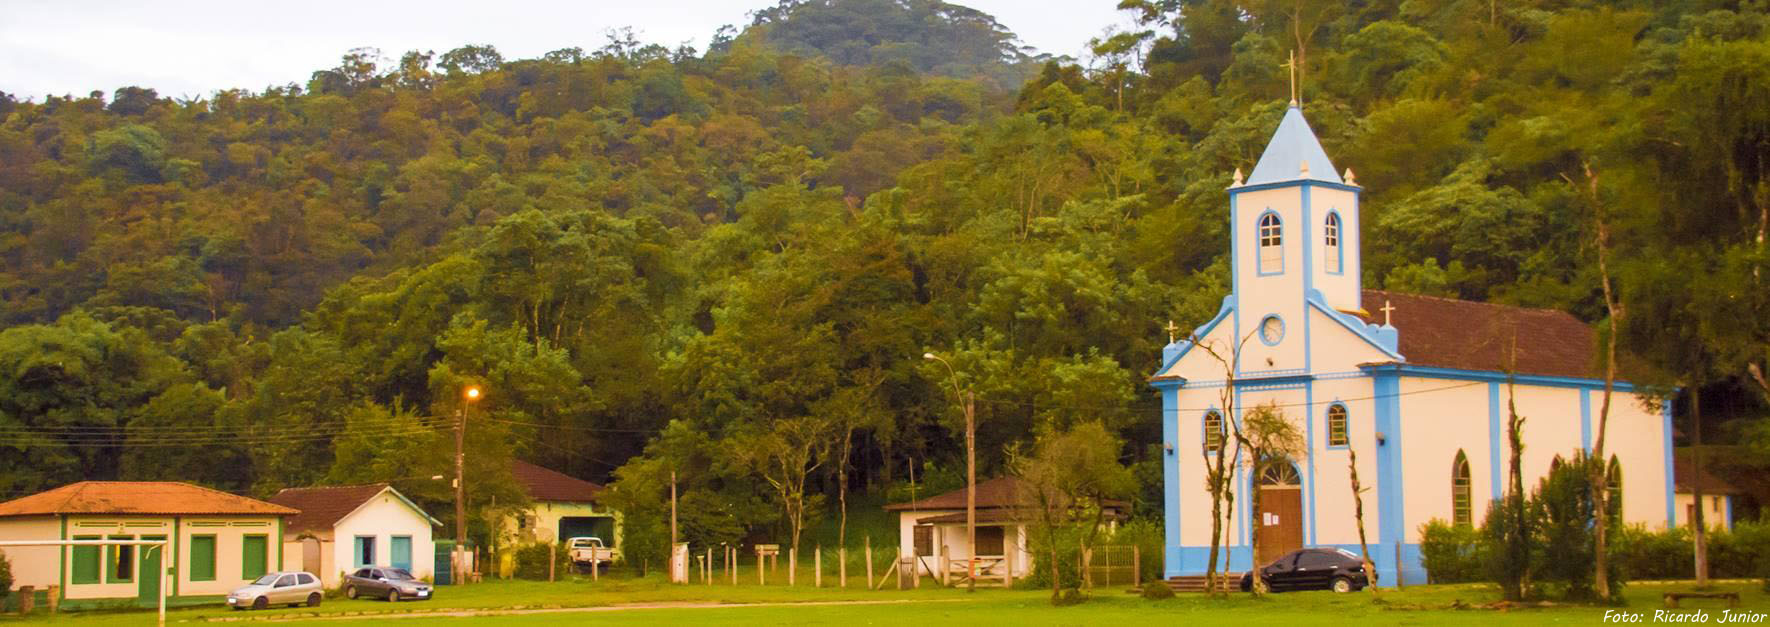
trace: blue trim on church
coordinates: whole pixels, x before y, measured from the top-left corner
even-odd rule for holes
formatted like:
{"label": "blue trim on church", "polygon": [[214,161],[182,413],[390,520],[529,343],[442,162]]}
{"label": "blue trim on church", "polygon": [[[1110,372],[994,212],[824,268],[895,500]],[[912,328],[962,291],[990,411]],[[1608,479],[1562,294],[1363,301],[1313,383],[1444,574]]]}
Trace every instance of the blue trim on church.
{"label": "blue trim on church", "polygon": [[1591,388],[1580,388],[1579,395],[1581,426],[1581,445],[1583,450],[1589,454],[1592,450]]}
{"label": "blue trim on church", "polygon": [[[1497,382],[1503,383],[1510,380],[1518,384],[1547,387],[1586,388],[1601,388],[1604,384],[1603,379],[1593,379],[1542,375],[1512,374],[1501,372],[1471,370],[1395,363],[1360,365],[1362,369],[1373,372],[1391,370],[1412,377]],[[1632,384],[1620,381],[1615,383],[1615,390],[1622,392],[1632,392],[1636,387]]]}
{"label": "blue trim on church", "polygon": [[1503,497],[1501,465],[1503,425],[1501,415],[1500,390],[1500,382],[1488,382],[1489,419],[1489,430],[1490,440],[1489,444],[1490,480],[1492,500],[1498,500]]}
{"label": "blue trim on church", "polygon": [[1669,399],[1662,402],[1662,421],[1664,448],[1664,483],[1666,510],[1666,523],[1668,530],[1676,527],[1676,511],[1673,436],[1673,408],[1672,403]]}

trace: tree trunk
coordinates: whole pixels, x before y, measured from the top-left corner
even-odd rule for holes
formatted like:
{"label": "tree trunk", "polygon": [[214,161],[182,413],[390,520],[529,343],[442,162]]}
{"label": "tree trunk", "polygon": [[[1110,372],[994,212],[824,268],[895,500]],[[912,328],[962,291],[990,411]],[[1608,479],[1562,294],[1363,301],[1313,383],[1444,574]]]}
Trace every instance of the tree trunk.
{"label": "tree trunk", "polygon": [[1693,384],[1691,388],[1692,438],[1692,449],[1694,473],[1692,482],[1695,501],[1691,523],[1693,534],[1696,584],[1700,588],[1709,586],[1709,568],[1707,550],[1707,533],[1704,512],[1703,476],[1702,421],[1700,405],[1700,384]]}
{"label": "tree trunk", "polygon": [[1259,575],[1260,564],[1258,564],[1261,529],[1265,523],[1260,511],[1262,491],[1259,484],[1261,471],[1261,451],[1250,447],[1251,457],[1254,461],[1251,466],[1252,488],[1248,496],[1249,502],[1250,518],[1254,520],[1251,533],[1248,539],[1250,556],[1251,592],[1257,598],[1268,591],[1266,584]]}
{"label": "tree trunk", "polygon": [[1364,524],[1362,498],[1362,490],[1358,476],[1356,465],[1356,451],[1348,446],[1350,478],[1354,507],[1355,520],[1361,548],[1361,560],[1372,594],[1376,596],[1378,588],[1376,584],[1374,565],[1369,556],[1368,543]]}
{"label": "tree trunk", "polygon": [[1610,330],[1607,340],[1605,381],[1597,434],[1593,451],[1591,482],[1594,499],[1595,526],[1594,531],[1594,582],[1599,600],[1611,599],[1608,569],[1608,466],[1604,455],[1608,420],[1617,374],[1617,344],[1623,321],[1623,310],[1615,295],[1608,268],[1609,227],[1598,207],[1597,178],[1588,164],[1586,170],[1588,189],[1597,224],[1597,251],[1602,291],[1610,320]]}

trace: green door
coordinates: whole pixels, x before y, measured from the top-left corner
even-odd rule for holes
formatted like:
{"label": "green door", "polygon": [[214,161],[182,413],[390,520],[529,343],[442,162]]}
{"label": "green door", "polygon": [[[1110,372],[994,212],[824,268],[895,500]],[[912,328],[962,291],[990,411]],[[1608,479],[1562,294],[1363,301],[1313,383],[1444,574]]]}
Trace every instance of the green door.
{"label": "green door", "polygon": [[249,581],[256,579],[268,572],[268,541],[266,535],[247,535],[242,537],[242,578]]}
{"label": "green door", "polygon": [[[141,603],[148,605],[157,605],[163,573],[163,554],[170,546],[138,546],[139,566],[137,573],[138,587],[138,598]],[[166,540],[166,536],[156,536],[144,535],[139,538],[144,541]]]}
{"label": "green door", "polygon": [[412,567],[412,540],[410,536],[391,536],[391,562],[393,567],[410,571]]}

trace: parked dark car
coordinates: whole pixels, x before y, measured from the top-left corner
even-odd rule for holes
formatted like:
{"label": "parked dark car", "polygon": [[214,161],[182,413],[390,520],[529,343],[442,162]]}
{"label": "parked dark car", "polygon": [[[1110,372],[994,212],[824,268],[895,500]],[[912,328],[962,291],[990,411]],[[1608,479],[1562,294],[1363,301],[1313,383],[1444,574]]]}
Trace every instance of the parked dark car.
{"label": "parked dark car", "polygon": [[429,599],[432,595],[432,586],[414,577],[405,569],[393,568],[365,567],[345,576],[344,591],[347,598],[381,598],[395,602],[410,599]]}
{"label": "parked dark car", "polygon": [[[1356,591],[1368,585],[1374,578],[1367,579],[1361,559],[1357,555],[1343,549],[1311,548],[1291,552],[1260,568],[1259,572],[1272,591],[1301,590],[1331,590],[1342,593]],[[1252,573],[1245,573],[1241,579],[1240,590],[1249,591],[1252,587]]]}

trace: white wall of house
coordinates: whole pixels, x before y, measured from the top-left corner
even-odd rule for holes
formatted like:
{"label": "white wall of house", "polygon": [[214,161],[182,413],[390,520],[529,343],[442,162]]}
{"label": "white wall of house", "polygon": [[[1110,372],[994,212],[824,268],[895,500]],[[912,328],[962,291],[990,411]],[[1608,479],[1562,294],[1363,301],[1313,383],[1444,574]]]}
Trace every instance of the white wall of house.
{"label": "white wall of house", "polygon": [[[1704,507],[1703,514],[1705,526],[1711,529],[1717,528],[1732,529],[1731,519],[1730,497],[1725,495],[1703,494]],[[1680,492],[1675,495],[1675,508],[1676,526],[1681,527],[1688,527],[1692,522],[1691,509],[1696,501],[1694,493]]]}
{"label": "white wall of house", "polygon": [[[918,574],[937,576],[942,557],[949,561],[967,559],[974,554],[964,524],[945,524],[932,525],[932,545],[933,555],[921,556],[915,562]],[[1032,555],[1028,550],[1028,531],[1024,525],[979,524],[979,529],[989,526],[1004,526],[1003,547],[1013,554],[1012,563],[1015,578],[1024,577],[1031,567],[1033,560]],[[924,510],[900,512],[900,549],[903,556],[916,556],[914,534],[921,520],[958,513],[965,513],[961,510]]]}
{"label": "white wall of house", "polygon": [[[322,551],[329,553],[331,562],[326,571],[318,573],[327,586],[337,585],[342,573],[366,565],[393,567],[393,538],[398,537],[410,538],[411,551],[410,571],[416,578],[434,577],[435,546],[432,526],[429,519],[389,491],[384,491],[335,523],[330,546],[322,546]],[[357,561],[356,544],[359,537],[374,537],[374,556],[364,555],[362,564]]]}

